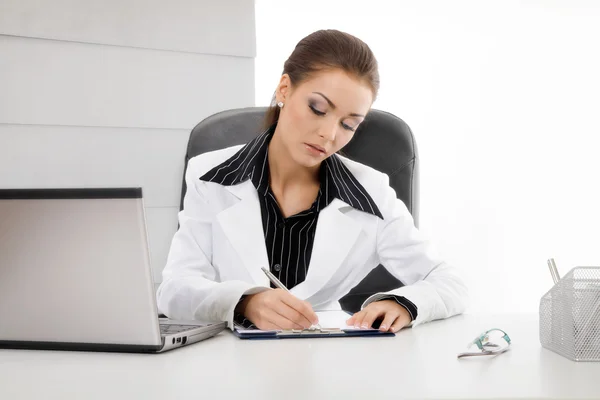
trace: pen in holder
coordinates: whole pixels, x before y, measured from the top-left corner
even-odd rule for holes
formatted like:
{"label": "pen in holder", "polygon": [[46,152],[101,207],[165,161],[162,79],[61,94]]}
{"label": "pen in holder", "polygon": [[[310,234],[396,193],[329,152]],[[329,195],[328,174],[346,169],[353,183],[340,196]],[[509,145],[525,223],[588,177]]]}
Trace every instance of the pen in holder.
{"label": "pen in holder", "polygon": [[600,267],[577,267],[568,272],[562,279],[558,278],[558,273],[554,264],[554,272],[549,260],[551,271],[555,284],[540,300],[539,315],[540,342],[542,346],[567,358],[576,361],[600,361]]}

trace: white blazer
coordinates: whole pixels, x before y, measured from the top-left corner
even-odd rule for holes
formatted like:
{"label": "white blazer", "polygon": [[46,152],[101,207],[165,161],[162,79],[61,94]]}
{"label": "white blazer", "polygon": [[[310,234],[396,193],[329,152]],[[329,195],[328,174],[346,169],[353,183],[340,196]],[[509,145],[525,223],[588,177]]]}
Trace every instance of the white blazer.
{"label": "white blazer", "polygon": [[[467,302],[467,289],[455,269],[439,258],[414,224],[411,214],[389,185],[389,176],[362,164],[340,157],[342,161],[368,192],[379,208],[384,219],[355,209],[337,198],[320,211],[306,280],[289,290],[296,296],[311,303],[314,310],[339,308],[339,299],[345,295],[380,263],[405,286],[387,293],[403,296],[417,305],[418,315],[412,326],[433,320],[446,318],[463,312]],[[250,180],[231,186],[199,180],[205,173],[233,156],[243,146],[235,146],[194,157],[189,161],[185,178],[187,186],[183,209],[179,214],[179,229],[174,236],[157,295],[158,309],[170,318],[208,322],[226,321],[232,330],[234,310],[242,295],[257,293],[270,288],[270,282],[260,268],[269,265],[264,236],[258,192]],[[365,301],[363,308],[383,295],[377,293]]]}

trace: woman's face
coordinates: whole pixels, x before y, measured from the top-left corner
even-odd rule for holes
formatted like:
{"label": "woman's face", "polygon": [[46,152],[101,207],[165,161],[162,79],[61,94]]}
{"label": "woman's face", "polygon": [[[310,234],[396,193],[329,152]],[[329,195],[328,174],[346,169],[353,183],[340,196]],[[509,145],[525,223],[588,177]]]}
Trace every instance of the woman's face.
{"label": "woman's face", "polygon": [[297,86],[292,87],[288,74],[283,75],[277,88],[276,95],[277,102],[283,102],[284,106],[281,110],[277,128],[281,137],[279,138],[295,162],[306,167],[314,167],[326,158],[343,148],[351,139],[355,131],[371,107],[373,100],[373,94],[369,85],[350,76],[341,70],[330,70],[320,72]]}

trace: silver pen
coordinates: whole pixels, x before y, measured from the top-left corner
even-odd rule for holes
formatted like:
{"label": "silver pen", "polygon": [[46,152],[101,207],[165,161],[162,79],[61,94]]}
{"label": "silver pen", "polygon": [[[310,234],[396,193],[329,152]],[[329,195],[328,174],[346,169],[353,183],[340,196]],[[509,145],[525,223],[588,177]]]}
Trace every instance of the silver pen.
{"label": "silver pen", "polygon": [[[279,281],[277,277],[270,272],[269,270],[264,267],[261,267],[262,270],[273,284],[278,288],[282,289],[291,294],[291,292]],[[321,328],[319,324],[315,324],[317,325],[313,325],[308,329],[313,330],[320,330]]]}
{"label": "silver pen", "polygon": [[560,276],[557,269],[556,264],[553,258],[551,258],[547,260],[547,262],[548,266],[554,283],[555,285],[560,280]]}

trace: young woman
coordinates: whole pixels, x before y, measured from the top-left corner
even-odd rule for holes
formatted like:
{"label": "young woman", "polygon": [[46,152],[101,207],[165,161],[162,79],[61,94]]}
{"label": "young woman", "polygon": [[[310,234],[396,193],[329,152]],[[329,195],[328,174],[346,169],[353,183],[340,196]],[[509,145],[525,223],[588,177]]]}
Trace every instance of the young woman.
{"label": "young woman", "polygon": [[[321,30],[302,39],[287,60],[267,116],[267,129],[247,144],[202,154],[190,160],[186,174],[187,191],[179,218],[180,227],[174,237],[157,296],[160,311],[172,318],[211,321],[227,321],[232,329],[234,320],[252,324],[261,329],[301,329],[319,323],[314,310],[340,308],[338,300],[346,294],[380,263],[406,285],[388,293],[375,294],[365,301],[361,310],[348,319],[348,324],[368,329],[379,319],[381,331],[397,331],[406,326],[449,317],[464,311],[468,290],[453,268],[437,257],[415,226],[411,215],[390,186],[387,175],[336,154],[347,144],[371,108],[379,87],[378,64],[369,47],[356,37],[336,30]],[[291,292],[273,288],[261,267],[267,267]]]}

